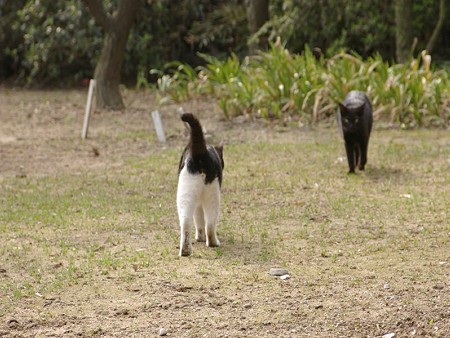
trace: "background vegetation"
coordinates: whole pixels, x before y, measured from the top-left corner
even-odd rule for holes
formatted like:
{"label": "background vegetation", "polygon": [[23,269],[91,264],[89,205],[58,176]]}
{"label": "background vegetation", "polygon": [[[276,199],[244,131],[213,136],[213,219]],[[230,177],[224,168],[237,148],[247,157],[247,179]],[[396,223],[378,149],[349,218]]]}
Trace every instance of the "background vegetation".
{"label": "background vegetation", "polygon": [[161,102],[182,101],[200,95],[209,94],[216,98],[226,117],[245,114],[267,118],[281,118],[285,121],[299,120],[303,123],[314,123],[334,117],[337,103],[342,100],[350,90],[361,90],[367,92],[375,109],[375,116],[405,128],[420,126],[446,126],[450,116],[450,83],[448,74],[445,70],[431,71],[431,57],[424,51],[409,63],[390,65],[379,54],[364,61],[359,55],[342,52],[328,59],[315,57],[308,47],[303,54],[292,54],[280,44],[273,44],[268,52],[261,52],[257,56],[245,58],[242,62],[234,55],[223,61],[210,56],[202,55],[208,62],[206,66],[198,68],[198,72],[187,64],[173,63],[168,65],[171,74],[160,73],[158,87],[162,96]]}
{"label": "background vegetation", "polygon": [[[0,0],[0,44],[2,48],[0,55],[0,80],[10,79],[19,84],[46,85],[68,85],[79,84],[80,79],[91,77],[101,49],[102,33],[81,1]],[[152,68],[161,68],[167,61],[176,60],[196,66],[204,61],[197,56],[198,51],[222,58],[233,53],[240,57],[247,55],[250,36],[247,26],[244,0],[223,1],[211,0],[190,1],[186,0],[157,0],[142,2],[136,22],[129,38],[123,69],[123,81],[133,84],[137,79],[156,80],[147,72]],[[346,1],[322,0],[318,3],[306,0],[271,0],[269,4],[270,19],[258,34],[266,34],[273,43],[278,35],[292,53],[301,52],[306,44],[312,47],[320,47],[326,56],[334,55],[343,48],[348,51],[355,51],[364,58],[379,53],[385,60],[392,61],[395,55],[395,26],[393,0]],[[413,35],[417,37],[416,56],[424,48],[433,31],[438,13],[439,0],[419,0],[414,2],[412,27]],[[446,19],[432,59],[444,61],[449,59],[450,21]],[[102,1],[109,12],[114,10],[117,0]]]}
{"label": "background vegetation", "polygon": [[[425,52],[443,10],[441,0],[415,0],[411,8],[412,22],[407,23],[407,32],[399,32],[395,6],[408,6],[408,0],[365,1],[325,0],[314,2],[303,0],[273,0],[266,3],[270,19],[264,19],[260,28],[250,32],[248,2],[241,0],[223,2],[212,0],[141,1],[133,29],[128,39],[121,74],[109,74],[98,55],[107,41],[98,25],[98,14],[102,12],[113,19],[119,0],[89,1],[105,8],[92,16],[83,2],[21,0],[15,2],[2,0],[0,4],[0,44],[4,47],[0,59],[0,80],[9,80],[16,84],[39,85],[85,85],[96,67],[97,91],[97,105],[102,108],[123,109],[118,86],[120,81],[140,88],[150,86],[156,82],[165,99],[178,101],[205,94],[214,96],[226,117],[243,114],[268,118],[299,119],[304,123],[318,122],[333,115],[337,101],[342,100],[348,91],[356,89],[367,91],[373,102],[378,117],[405,127],[448,125],[450,96],[448,71],[444,70],[449,61],[450,24],[447,19],[440,29],[433,53]],[[401,34],[413,37],[401,41],[412,53],[402,50],[402,58],[407,57],[401,64],[395,64]],[[112,72],[120,71],[122,65],[108,65]],[[115,92],[107,84],[114,82]]]}

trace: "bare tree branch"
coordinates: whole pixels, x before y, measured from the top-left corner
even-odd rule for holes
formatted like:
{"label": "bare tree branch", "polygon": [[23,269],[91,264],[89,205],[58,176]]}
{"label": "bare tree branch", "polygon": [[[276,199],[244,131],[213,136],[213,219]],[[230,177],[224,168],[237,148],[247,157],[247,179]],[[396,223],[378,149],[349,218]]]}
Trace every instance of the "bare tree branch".
{"label": "bare tree branch", "polygon": [[[248,26],[251,35],[255,36],[261,27],[268,21],[269,17],[269,0],[246,0],[245,2]],[[260,35],[255,42],[249,42],[249,48],[253,54],[258,48],[263,49],[267,46],[267,36]]]}
{"label": "bare tree branch", "polygon": [[126,27],[131,27],[134,19],[135,19],[137,11],[140,5],[140,0],[121,0],[123,1],[119,1],[118,8],[118,10],[114,13],[113,20],[115,23],[120,22]]}
{"label": "bare tree branch", "polygon": [[440,0],[439,13],[439,15],[438,20],[434,29],[432,35],[429,40],[426,48],[429,53],[431,53],[435,46],[442,28],[445,20],[446,8],[445,1],[447,0]]}
{"label": "bare tree branch", "polygon": [[395,17],[396,27],[396,61],[399,63],[403,63],[407,61],[411,56],[411,46],[413,42],[412,33],[412,26],[411,22],[412,16],[412,4],[413,0],[394,0]]}
{"label": "bare tree branch", "polygon": [[[93,16],[97,25],[98,25],[106,31],[110,30],[112,24],[112,20],[110,16],[106,13],[105,9],[101,0],[81,0],[85,5],[91,13]],[[127,1],[120,1],[121,5]]]}
{"label": "bare tree branch", "polygon": [[130,30],[135,22],[136,15],[142,0],[119,0],[117,4],[117,10],[111,15],[106,11],[101,0],[81,0],[94,17],[96,24],[103,28],[104,32],[104,39],[103,46],[94,73],[94,77],[96,81],[96,100],[98,108],[106,108],[116,110],[124,109],[124,104],[120,93],[119,86],[121,78],[121,71],[128,38]]}

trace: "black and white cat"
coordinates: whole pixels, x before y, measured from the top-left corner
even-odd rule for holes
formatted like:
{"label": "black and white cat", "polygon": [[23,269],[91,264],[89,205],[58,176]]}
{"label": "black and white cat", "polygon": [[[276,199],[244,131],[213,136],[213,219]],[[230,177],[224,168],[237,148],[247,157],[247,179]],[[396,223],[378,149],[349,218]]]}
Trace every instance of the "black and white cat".
{"label": "black and white cat", "polygon": [[360,91],[350,91],[347,95],[343,103],[339,103],[339,110],[337,118],[339,127],[342,129],[349,169],[349,173],[354,173],[356,165],[360,170],[364,170],[367,162],[367,155],[369,139],[372,127],[373,118],[372,115],[372,107],[370,101],[365,93]]}
{"label": "black and white cat", "polygon": [[179,177],[177,193],[177,207],[181,231],[179,256],[188,256],[192,254],[192,248],[191,231],[193,220],[196,228],[196,233],[195,237],[198,242],[206,242],[207,247],[217,247],[221,245],[217,236],[217,226],[219,215],[221,192],[222,174],[224,166],[223,155],[223,146],[215,147],[206,144],[201,125],[199,121],[193,114],[186,113],[181,116],[182,121],[187,122],[190,126],[190,140],[183,153],[180,160],[178,173]]}

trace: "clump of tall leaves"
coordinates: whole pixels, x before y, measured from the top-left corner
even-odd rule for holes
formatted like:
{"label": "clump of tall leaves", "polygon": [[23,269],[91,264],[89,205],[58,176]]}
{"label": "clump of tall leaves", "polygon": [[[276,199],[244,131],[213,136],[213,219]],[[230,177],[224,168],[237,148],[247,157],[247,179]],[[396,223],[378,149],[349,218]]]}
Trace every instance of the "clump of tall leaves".
{"label": "clump of tall leaves", "polygon": [[292,54],[280,44],[276,43],[266,52],[239,60],[235,54],[223,61],[207,55],[199,55],[206,61],[206,65],[195,70],[186,65],[178,64],[176,68],[171,67],[171,74],[162,74],[158,81],[158,87],[165,100],[181,101],[200,95],[211,95],[216,98],[225,116],[230,117],[245,114],[275,119],[296,118],[307,123],[316,123],[334,116],[338,102],[342,101],[347,93],[352,90],[366,91],[373,104],[376,118],[399,124],[405,127],[447,125],[450,115],[450,83],[448,71],[431,69],[431,56],[423,52],[409,63],[391,65],[378,55],[364,60],[359,55],[342,52],[328,59],[317,57],[307,46],[302,54]]}

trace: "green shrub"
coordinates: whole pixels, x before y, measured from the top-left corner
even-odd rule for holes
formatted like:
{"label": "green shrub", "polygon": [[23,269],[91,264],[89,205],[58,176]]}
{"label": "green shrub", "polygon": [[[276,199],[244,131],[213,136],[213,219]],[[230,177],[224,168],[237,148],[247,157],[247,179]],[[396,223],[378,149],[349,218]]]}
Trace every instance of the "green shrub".
{"label": "green shrub", "polygon": [[92,16],[88,15],[81,4],[74,2],[69,3],[41,1],[29,1],[17,13],[17,20],[12,23],[13,29],[23,37],[22,43],[17,46],[14,52],[20,62],[18,77],[21,81],[28,83],[34,82],[43,84],[61,79],[66,74],[70,74],[76,80],[89,76],[95,65],[97,51],[101,48],[102,38],[100,29],[96,27]]}
{"label": "green shrub", "polygon": [[292,54],[280,44],[276,42],[269,50],[252,57],[246,57],[241,63],[235,54],[223,61],[210,56],[201,55],[208,65],[197,69],[196,73],[188,66],[179,64],[176,70],[169,75],[161,73],[157,86],[164,97],[177,101],[181,101],[197,95],[211,95],[215,97],[225,116],[229,117],[244,114],[266,118],[288,119],[297,118],[306,123],[315,123],[334,117],[338,102],[343,100],[346,94],[352,90],[366,91],[373,103],[375,118],[382,119],[406,127],[447,125],[449,119],[450,85],[448,71],[431,69],[431,58],[425,51],[409,63],[392,65],[383,60],[379,54],[365,60],[358,55],[341,52],[328,59],[316,58],[308,47],[300,54]]}

